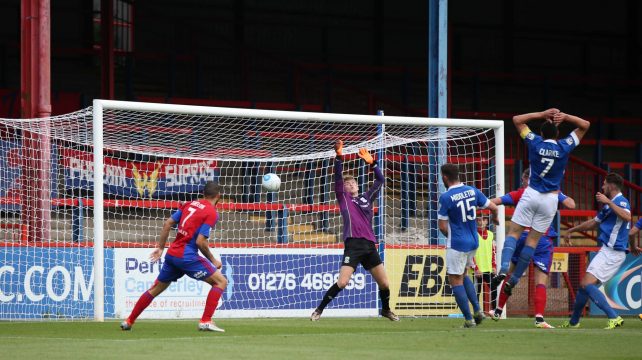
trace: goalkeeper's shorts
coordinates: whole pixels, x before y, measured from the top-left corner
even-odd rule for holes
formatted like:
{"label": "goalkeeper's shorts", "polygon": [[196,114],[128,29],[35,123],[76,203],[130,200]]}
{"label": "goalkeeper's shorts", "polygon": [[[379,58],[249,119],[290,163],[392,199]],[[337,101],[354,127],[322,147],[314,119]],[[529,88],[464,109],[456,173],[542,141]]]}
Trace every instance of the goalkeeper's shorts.
{"label": "goalkeeper's shorts", "polygon": [[343,255],[342,266],[352,266],[355,270],[360,263],[367,271],[377,266],[382,263],[376,244],[372,241],[361,238],[348,238],[345,242],[344,257]]}

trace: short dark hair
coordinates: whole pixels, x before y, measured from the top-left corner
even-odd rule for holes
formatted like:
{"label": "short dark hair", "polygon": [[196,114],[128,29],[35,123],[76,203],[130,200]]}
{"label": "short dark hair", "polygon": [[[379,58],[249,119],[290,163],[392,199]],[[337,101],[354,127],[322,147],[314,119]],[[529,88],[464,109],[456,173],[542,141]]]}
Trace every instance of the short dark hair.
{"label": "short dark hair", "polygon": [[544,139],[553,139],[557,138],[558,134],[558,128],[552,122],[546,121],[541,125],[540,131],[541,135]]}
{"label": "short dark hair", "polygon": [[522,173],[522,177],[529,177],[530,179],[530,167],[526,168]]}
{"label": "short dark hair", "polygon": [[623,187],[623,183],[624,181],[621,175],[612,172],[608,174],[607,174],[605,178],[605,181],[610,184],[615,185],[620,191]]}
{"label": "short dark hair", "polygon": [[208,181],[205,185],[203,192],[204,197],[207,198],[213,198],[221,194],[222,190],[222,187],[219,183],[215,181]]}
{"label": "short dark hair", "polygon": [[441,171],[442,175],[449,179],[451,181],[458,181],[459,179],[459,169],[457,165],[449,163],[445,164],[441,166]]}

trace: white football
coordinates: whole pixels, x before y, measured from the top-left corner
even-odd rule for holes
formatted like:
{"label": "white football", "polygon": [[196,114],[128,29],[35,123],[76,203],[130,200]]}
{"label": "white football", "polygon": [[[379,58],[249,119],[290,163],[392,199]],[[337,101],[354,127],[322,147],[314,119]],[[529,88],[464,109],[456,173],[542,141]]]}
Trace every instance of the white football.
{"label": "white football", "polygon": [[262,182],[262,186],[264,190],[271,192],[278,191],[280,188],[281,184],[281,180],[278,175],[277,175],[273,173],[268,173],[263,176]]}

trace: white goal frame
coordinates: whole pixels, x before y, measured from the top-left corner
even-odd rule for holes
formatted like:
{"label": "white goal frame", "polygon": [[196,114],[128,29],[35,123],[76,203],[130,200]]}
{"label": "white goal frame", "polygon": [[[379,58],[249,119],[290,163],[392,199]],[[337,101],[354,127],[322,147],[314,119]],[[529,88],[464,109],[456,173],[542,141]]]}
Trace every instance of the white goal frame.
{"label": "white goal frame", "polygon": [[[406,125],[432,127],[456,127],[493,129],[495,141],[495,196],[500,196],[504,194],[504,122],[500,120],[451,119],[408,117],[342,114],[263,110],[197,106],[103,100],[97,99],[93,101],[93,162],[95,174],[102,174],[104,170],[103,155],[104,146],[103,141],[103,111],[108,110],[128,110],[142,112],[158,112],[194,115],[206,115],[240,117],[251,117],[265,119],[277,119],[297,121],[342,122],[391,125]],[[104,321],[104,287],[105,283],[104,260],[103,176],[94,176],[94,219],[94,320],[99,321]],[[499,206],[500,225],[496,227],[497,251],[497,257],[501,257],[501,250],[504,240],[504,208]]]}

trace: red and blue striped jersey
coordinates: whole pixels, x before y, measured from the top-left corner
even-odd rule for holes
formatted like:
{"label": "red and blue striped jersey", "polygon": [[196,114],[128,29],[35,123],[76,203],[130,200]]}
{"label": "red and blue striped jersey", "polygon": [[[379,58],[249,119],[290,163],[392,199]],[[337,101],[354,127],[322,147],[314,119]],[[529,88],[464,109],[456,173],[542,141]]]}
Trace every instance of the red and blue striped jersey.
{"label": "red and blue striped jersey", "polygon": [[172,219],[178,223],[177,234],[175,239],[171,244],[166,254],[180,258],[194,256],[198,256],[198,249],[196,242],[198,235],[202,235],[208,238],[211,230],[216,224],[218,217],[216,210],[208,200],[198,200],[186,203],[172,215]]}

